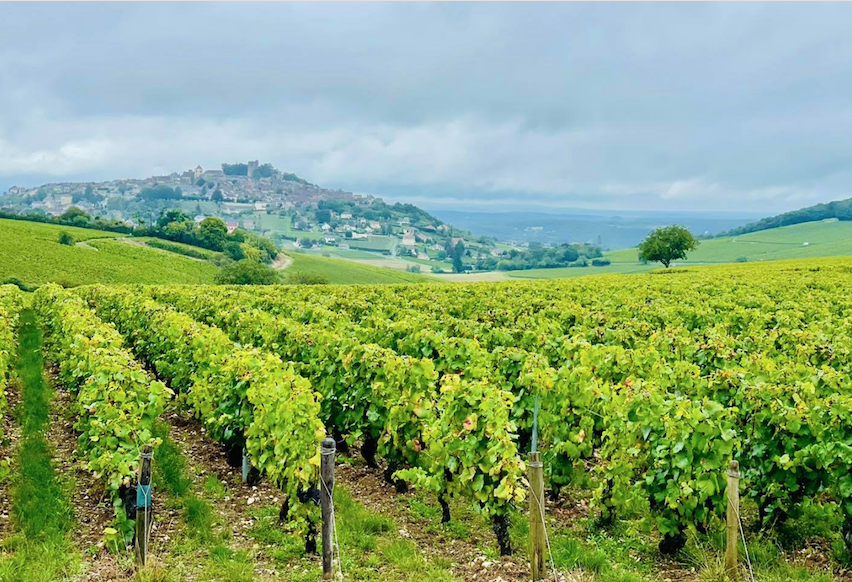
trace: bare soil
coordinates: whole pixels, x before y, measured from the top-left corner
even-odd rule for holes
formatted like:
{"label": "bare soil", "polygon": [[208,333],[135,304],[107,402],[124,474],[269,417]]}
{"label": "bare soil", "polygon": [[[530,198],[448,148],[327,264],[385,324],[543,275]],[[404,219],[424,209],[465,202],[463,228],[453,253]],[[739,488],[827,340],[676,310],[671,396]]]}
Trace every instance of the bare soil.
{"label": "bare soil", "polygon": [[[8,460],[14,465],[15,448],[20,438],[20,427],[13,421],[13,415],[20,401],[17,382],[10,382],[6,388],[7,409],[5,415],[0,418],[0,427],[2,427],[3,439],[0,443],[0,461]],[[11,512],[11,481],[9,477],[0,481],[0,543],[13,533],[13,526]],[[10,469],[14,469],[13,465]]]}
{"label": "bare soil", "polygon": [[276,270],[283,270],[289,267],[293,263],[293,259],[284,253],[279,253],[276,257],[272,262],[270,266]]}
{"label": "bare soil", "polygon": [[55,387],[55,397],[51,406],[49,431],[46,436],[54,451],[53,458],[54,468],[60,476],[60,482],[69,487],[67,492],[74,511],[76,522],[72,538],[85,556],[86,573],[84,579],[88,581],[111,581],[128,580],[133,572],[119,565],[114,554],[109,553],[103,542],[104,529],[112,526],[114,515],[112,504],[102,482],[84,468],[76,452],[78,434],[73,426],[74,396],[69,392],[59,387],[53,370],[50,375],[51,384]]}
{"label": "bare soil", "polygon": [[381,469],[372,469],[363,464],[351,464],[339,463],[335,470],[335,480],[346,487],[353,499],[369,510],[392,519],[399,525],[399,532],[402,537],[410,540],[427,556],[451,561],[451,568],[455,576],[466,581],[488,582],[529,580],[529,570],[524,548],[515,548],[515,555],[495,559],[487,557],[482,551],[483,547],[497,548],[496,538],[489,526],[472,528],[469,536],[462,540],[448,536],[437,540],[434,531],[427,531],[427,523],[407,510],[408,500],[416,498],[416,493],[412,490],[404,494],[397,493],[393,486],[385,482]]}

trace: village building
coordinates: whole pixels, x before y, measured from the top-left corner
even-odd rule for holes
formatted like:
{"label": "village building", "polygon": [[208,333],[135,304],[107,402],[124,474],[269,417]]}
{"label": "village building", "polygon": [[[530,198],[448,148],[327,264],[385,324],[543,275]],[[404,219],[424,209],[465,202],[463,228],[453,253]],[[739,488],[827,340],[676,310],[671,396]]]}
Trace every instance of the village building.
{"label": "village building", "polygon": [[408,246],[413,247],[416,243],[415,237],[415,233],[413,229],[406,229],[403,235],[401,244],[404,246]]}

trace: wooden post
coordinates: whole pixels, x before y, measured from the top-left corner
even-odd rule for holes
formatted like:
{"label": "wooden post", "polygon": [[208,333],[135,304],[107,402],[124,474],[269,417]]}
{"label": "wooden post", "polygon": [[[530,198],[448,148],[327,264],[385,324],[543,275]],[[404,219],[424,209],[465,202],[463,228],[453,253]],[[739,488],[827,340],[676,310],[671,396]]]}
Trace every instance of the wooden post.
{"label": "wooden post", "polygon": [[333,530],[334,526],[333,515],[333,501],[332,497],[334,485],[334,471],[336,444],[333,438],[326,438],[322,441],[321,450],[321,500],[322,522],[322,556],[323,580],[331,580],[333,576]]}
{"label": "wooden post", "polygon": [[242,463],[241,467],[242,471],[242,482],[245,483],[248,481],[248,476],[250,467],[250,463],[246,448],[244,447],[242,451]]}
{"label": "wooden post", "polygon": [[151,467],[153,452],[152,446],[146,445],[140,454],[139,474],[137,487],[136,516],[135,520],[136,524],[136,561],[138,565],[144,566],[147,560],[148,540],[152,516],[151,505],[152,498],[151,491]]}
{"label": "wooden post", "polygon": [[529,507],[530,551],[531,571],[532,581],[543,580],[545,573],[545,553],[546,547],[545,542],[544,505],[544,491],[543,468],[540,452],[529,452],[528,477],[530,485]]}
{"label": "wooden post", "polygon": [[731,461],[727,474],[727,536],[725,560],[725,567],[727,575],[732,579],[738,578],[738,543],[740,530],[739,529],[739,482],[740,476],[739,469],[739,465],[737,461]]}

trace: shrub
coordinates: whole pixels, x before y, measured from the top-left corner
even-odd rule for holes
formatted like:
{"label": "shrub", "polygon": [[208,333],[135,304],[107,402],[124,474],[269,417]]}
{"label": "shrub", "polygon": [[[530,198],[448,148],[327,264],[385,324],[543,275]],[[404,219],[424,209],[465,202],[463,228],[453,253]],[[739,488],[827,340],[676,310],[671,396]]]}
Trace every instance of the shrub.
{"label": "shrub", "polygon": [[246,255],[242,247],[239,243],[235,242],[230,242],[224,245],[223,251],[226,256],[235,261],[240,261],[246,258]]}
{"label": "shrub", "polygon": [[418,265],[412,265],[405,269],[409,272],[416,273],[420,273],[422,268]]}
{"label": "shrub", "polygon": [[592,266],[600,267],[605,266],[611,265],[611,261],[608,259],[593,259],[592,262]]}
{"label": "shrub", "polygon": [[278,278],[277,272],[273,269],[267,266],[251,260],[244,259],[222,268],[215,276],[215,282],[218,284],[231,285],[268,285],[277,282]]}
{"label": "shrub", "polygon": [[70,246],[74,245],[74,237],[67,232],[63,231],[59,234],[58,242],[63,245]]}
{"label": "shrub", "polygon": [[742,256],[737,258],[736,257],[736,262],[739,263],[744,263],[748,262],[748,261],[747,257]]}

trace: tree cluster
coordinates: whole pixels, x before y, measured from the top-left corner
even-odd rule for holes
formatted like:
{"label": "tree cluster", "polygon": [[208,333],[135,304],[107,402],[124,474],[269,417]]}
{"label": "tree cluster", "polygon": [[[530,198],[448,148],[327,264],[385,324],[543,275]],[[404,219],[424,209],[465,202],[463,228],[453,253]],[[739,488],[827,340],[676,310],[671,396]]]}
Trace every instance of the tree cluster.
{"label": "tree cluster", "polygon": [[144,189],[139,193],[138,198],[144,200],[178,200],[182,198],[182,192],[180,187],[172,188],[163,184],[158,184],[154,186]]}
{"label": "tree cluster", "polygon": [[462,240],[458,241],[455,246],[452,245],[452,241],[448,240],[445,245],[444,251],[446,255],[445,259],[451,261],[454,273],[460,273],[464,272],[466,268],[463,261],[466,251],[464,243]]}
{"label": "tree cluster", "polygon": [[522,250],[513,249],[503,253],[497,257],[488,257],[477,260],[476,265],[477,270],[503,270],[503,271],[567,267],[572,266],[580,261],[585,265],[587,259],[595,259],[602,256],[600,248],[595,246],[588,245],[564,244],[554,247],[546,247],[538,243],[530,243],[529,248]]}
{"label": "tree cluster", "polygon": [[207,217],[198,225],[180,209],[171,209],[161,213],[155,224],[144,228],[148,230],[144,235],[155,236],[224,253],[234,260],[250,259],[263,263],[270,263],[277,255],[277,249],[272,241],[241,229],[229,234],[225,223],[219,218]]}

